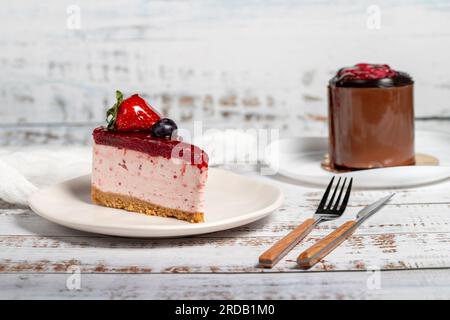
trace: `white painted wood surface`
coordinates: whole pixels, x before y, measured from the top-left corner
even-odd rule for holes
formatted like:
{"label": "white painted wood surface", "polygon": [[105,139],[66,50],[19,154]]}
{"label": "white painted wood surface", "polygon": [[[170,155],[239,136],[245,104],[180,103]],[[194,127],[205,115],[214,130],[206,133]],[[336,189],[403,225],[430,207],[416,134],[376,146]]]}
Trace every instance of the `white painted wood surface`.
{"label": "white painted wood surface", "polygon": [[[187,126],[194,120],[202,119],[207,127],[227,126],[231,127],[270,126],[285,129],[291,134],[305,134],[312,130],[325,132],[324,117],[326,113],[326,83],[337,68],[362,61],[384,62],[411,73],[416,81],[416,114],[419,119],[450,117],[450,82],[448,57],[450,53],[450,5],[448,1],[359,1],[355,0],[314,2],[289,0],[244,2],[224,0],[152,1],[127,0],[77,1],[81,22],[79,30],[66,27],[74,15],[66,12],[72,3],[55,0],[36,2],[16,0],[3,3],[0,22],[3,31],[0,41],[0,64],[2,71],[0,78],[0,143],[5,145],[6,138],[15,135],[10,126],[19,123],[22,127],[21,134],[30,142],[53,142],[63,135],[69,143],[87,143],[89,136],[79,126],[93,126],[103,122],[105,109],[112,104],[115,89],[141,93],[168,116]],[[371,16],[368,10],[375,4],[380,11],[380,28],[367,28]]]}
{"label": "white painted wood surface", "polygon": [[[93,128],[103,123],[78,123],[74,124],[20,124],[4,125],[0,124],[0,146],[24,146],[47,145],[90,145],[92,141],[91,133]],[[296,127],[299,131],[300,135],[312,136],[317,135],[322,136],[326,136],[327,132],[327,123],[325,117],[318,120],[297,121]],[[415,125],[418,130],[436,130],[450,133],[450,119],[438,118],[439,119],[420,120],[416,120]],[[212,124],[213,127],[224,128],[228,125],[230,129],[248,128],[253,127],[249,124],[230,124],[225,121],[217,121]],[[280,136],[289,136],[289,129],[280,128]]]}
{"label": "white painted wood surface", "polygon": [[[0,38],[0,145],[71,144],[90,144],[90,129],[104,122],[105,109],[113,103],[115,88],[130,93],[139,92],[166,115],[175,119],[180,126],[190,128],[194,120],[202,120],[205,128],[237,128],[260,127],[280,128],[282,135],[326,134],[326,83],[338,67],[361,61],[386,62],[397,68],[410,72],[416,80],[416,105],[417,127],[450,131],[446,121],[450,116],[450,83],[448,59],[450,52],[450,3],[444,0],[407,2],[398,0],[366,1],[349,0],[312,2],[304,0],[258,1],[247,2],[220,0],[211,2],[206,0],[173,1],[155,0],[142,2],[137,0],[77,1],[81,22],[80,29],[67,27],[73,16],[72,3],[50,0],[44,3],[15,0],[2,4],[0,25],[5,31]],[[371,16],[367,10],[376,4],[380,12],[380,29],[367,28]]]}
{"label": "white painted wood surface", "polygon": [[[285,204],[269,218],[232,230],[188,238],[174,239],[131,239],[108,237],[71,230],[43,220],[28,209],[0,203],[0,298],[7,298],[80,298],[111,298],[115,299],[138,298],[226,298],[330,298],[334,299],[397,298],[450,298],[450,250],[450,206],[449,181],[407,190],[396,190],[397,194],[390,204],[364,224],[350,239],[310,271],[296,269],[295,258],[305,248],[343,222],[353,217],[359,208],[391,191],[354,190],[347,213],[339,220],[324,224],[314,231],[272,270],[264,270],[256,267],[258,255],[295,226],[311,215],[321,196],[322,190],[291,184],[281,178],[260,177],[251,166],[237,171],[242,174],[265,180],[282,188],[286,197]],[[82,282],[80,291],[69,290],[65,284],[73,268],[79,268]]]}
{"label": "white painted wood surface", "polygon": [[[71,3],[54,0],[42,2],[18,0],[2,4],[0,25],[5,31],[0,38],[0,146],[90,144],[92,128],[103,122],[105,108],[112,104],[115,89],[141,93],[169,117],[189,128],[194,120],[202,120],[205,128],[236,128],[261,127],[280,128],[283,134],[326,134],[326,83],[337,67],[361,61],[386,62],[399,69],[410,72],[416,81],[416,128],[450,131],[450,82],[448,57],[450,53],[450,4],[446,1],[364,1],[316,2],[287,0],[242,2],[225,0],[151,1],[123,0],[77,1],[81,14],[81,29],[67,29],[67,8]],[[256,268],[258,254],[311,215],[321,196],[321,190],[289,183],[284,179],[258,177],[253,168],[243,168],[238,172],[279,185],[287,197],[282,208],[265,220],[229,231],[189,238],[162,240],[142,240],[105,237],[71,230],[45,221],[27,209],[0,202],[0,298],[99,298],[122,299],[140,298],[229,299],[323,298],[327,299],[404,298],[450,298],[450,182],[398,191],[392,202],[359,229],[354,236],[309,272],[295,268],[295,259],[301,250],[352,216],[362,206],[384,195],[388,192],[356,190],[346,215],[342,219],[322,225],[297,247],[272,271]],[[367,29],[368,7],[376,3],[381,11],[380,29]],[[66,285],[71,266],[81,268],[81,290],[69,290]],[[379,279],[379,286],[367,283]]]}
{"label": "white painted wood surface", "polygon": [[355,299],[447,299],[450,295],[450,279],[448,270],[424,270],[408,271],[388,271],[378,274],[371,272],[338,272],[295,274],[217,274],[213,276],[206,274],[87,274],[81,277],[81,290],[66,290],[67,274],[6,274],[0,275],[2,286],[0,290],[0,299],[38,299],[45,292],[45,297],[55,299],[217,299]]}

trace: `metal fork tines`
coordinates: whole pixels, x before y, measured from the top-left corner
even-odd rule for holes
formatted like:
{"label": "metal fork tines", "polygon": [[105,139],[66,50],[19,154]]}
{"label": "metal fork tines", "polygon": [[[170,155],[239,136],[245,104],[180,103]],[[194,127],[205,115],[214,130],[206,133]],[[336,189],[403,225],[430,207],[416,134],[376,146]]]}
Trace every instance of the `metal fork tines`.
{"label": "metal fork tines", "polygon": [[327,203],[328,197],[334,182],[335,177],[333,177],[328,185],[326,190],[324,194],[314,215],[314,217],[317,221],[316,224],[321,222],[335,219],[341,216],[345,210],[347,206],[352,186],[353,178],[351,178],[349,183],[345,192],[344,198],[342,202],[340,202],[343,193],[345,189],[347,178],[345,178],[341,187],[336,201],[334,201],[337,192],[338,192],[341,180],[341,178],[339,178],[337,183],[332,194],[331,198],[328,202],[328,206]]}
{"label": "metal fork tines", "polygon": [[[347,178],[344,179],[341,187],[341,178],[339,178],[337,183],[333,190],[333,185],[335,178],[334,176],[328,185],[316,211],[313,218],[308,219],[298,226],[287,235],[277,242],[259,257],[259,265],[262,267],[271,268],[295,246],[311,232],[315,226],[322,222],[336,219],[340,217],[346,209],[350,195],[353,180],[351,177],[347,185]],[[328,201],[328,198],[332,189],[333,191],[330,199]],[[341,200],[342,196],[344,196],[342,202]]]}

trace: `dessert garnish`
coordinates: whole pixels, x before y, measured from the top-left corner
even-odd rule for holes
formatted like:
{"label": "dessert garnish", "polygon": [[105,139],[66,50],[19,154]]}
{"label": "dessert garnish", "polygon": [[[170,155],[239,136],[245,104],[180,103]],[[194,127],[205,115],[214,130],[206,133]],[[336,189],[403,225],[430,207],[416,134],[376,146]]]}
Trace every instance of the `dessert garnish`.
{"label": "dessert garnish", "polygon": [[385,64],[375,64],[363,63],[359,63],[354,66],[350,67],[346,67],[339,70],[338,73],[339,80],[345,79],[356,79],[360,80],[371,79],[377,79],[390,78],[394,77],[398,74],[395,70],[391,69],[389,65]]}
{"label": "dessert garnish", "polygon": [[165,138],[170,138],[175,135],[177,128],[177,127],[176,123],[172,120],[168,118],[164,118],[159,120],[151,127],[151,132],[154,137]]}
{"label": "dessert garnish", "polygon": [[329,84],[339,87],[360,88],[386,88],[410,85],[414,83],[413,79],[406,73],[392,69],[388,64],[382,64],[359,63],[353,66],[341,68],[330,81]]}
{"label": "dessert garnish", "polygon": [[146,101],[137,94],[135,94],[126,99],[123,99],[123,93],[117,90],[116,93],[116,102],[107,112],[108,130],[131,131],[142,131],[149,130],[161,117]]}

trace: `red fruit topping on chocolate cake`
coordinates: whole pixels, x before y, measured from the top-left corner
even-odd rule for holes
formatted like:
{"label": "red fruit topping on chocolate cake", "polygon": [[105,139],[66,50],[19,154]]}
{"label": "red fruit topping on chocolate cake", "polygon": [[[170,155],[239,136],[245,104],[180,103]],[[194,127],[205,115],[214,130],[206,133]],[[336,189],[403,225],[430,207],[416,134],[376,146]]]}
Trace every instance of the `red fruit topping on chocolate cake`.
{"label": "red fruit topping on chocolate cake", "polygon": [[339,79],[355,79],[360,80],[373,79],[377,79],[390,78],[394,77],[398,74],[395,70],[391,69],[389,65],[385,64],[379,64],[359,63],[352,67],[346,67],[342,69],[338,73]]}

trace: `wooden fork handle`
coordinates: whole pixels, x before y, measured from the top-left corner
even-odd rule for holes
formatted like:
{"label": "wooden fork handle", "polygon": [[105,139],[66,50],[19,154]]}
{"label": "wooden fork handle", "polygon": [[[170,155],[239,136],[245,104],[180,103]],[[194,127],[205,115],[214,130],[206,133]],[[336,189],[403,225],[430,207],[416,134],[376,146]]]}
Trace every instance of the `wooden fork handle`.
{"label": "wooden fork handle", "polygon": [[275,244],[262,254],[260,255],[259,260],[259,266],[266,268],[271,268],[293,248],[297,244],[307,235],[309,234],[316,224],[316,219],[310,218],[305,221],[284,237],[275,243]]}
{"label": "wooden fork handle", "polygon": [[297,264],[302,268],[307,269],[313,266],[327,255],[337,247],[350,236],[351,236],[356,228],[354,228],[356,221],[348,221],[342,225],[337,229],[328,235],[300,254],[297,259]]}

